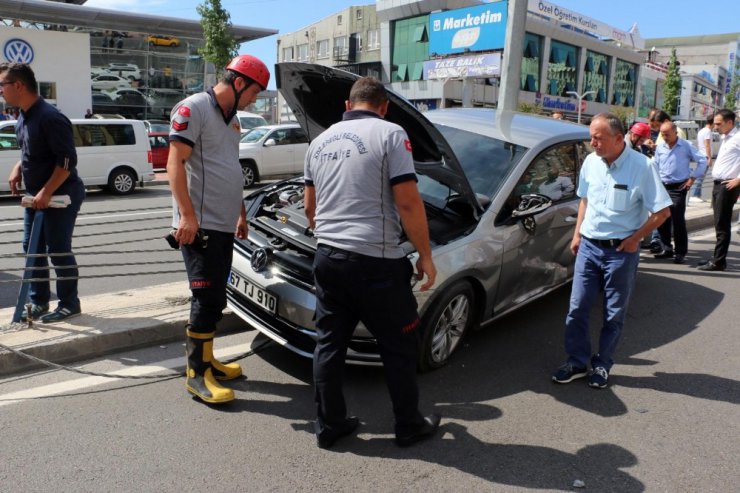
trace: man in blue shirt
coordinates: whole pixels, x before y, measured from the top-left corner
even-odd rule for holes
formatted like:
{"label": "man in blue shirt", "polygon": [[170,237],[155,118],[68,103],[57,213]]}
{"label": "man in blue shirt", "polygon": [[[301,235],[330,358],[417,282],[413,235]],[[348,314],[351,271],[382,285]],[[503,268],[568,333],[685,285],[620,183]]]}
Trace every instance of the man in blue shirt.
{"label": "man in blue shirt", "polygon": [[[672,202],[670,209],[671,213],[671,220],[663,223],[658,229],[663,247],[663,251],[655,254],[655,258],[663,259],[672,257],[674,263],[679,264],[683,263],[688,247],[688,236],[685,219],[687,193],[696,180],[704,176],[707,165],[707,158],[702,154],[689,142],[679,137],[675,123],[669,120],[661,124],[660,130],[663,141],[657,145],[653,164],[657,167],[662,182],[668,192]],[[692,161],[698,164],[693,173],[690,165]],[[672,232],[675,242],[675,255],[671,243]]]}
{"label": "man in blue shirt", "polygon": [[[640,240],[669,218],[671,201],[655,170],[644,155],[626,147],[624,140],[624,128],[619,118],[609,112],[595,115],[590,125],[591,143],[594,150],[585,160],[580,172],[577,194],[581,199],[571,249],[576,258],[569,312],[566,319],[565,349],[569,359],[551,378],[555,383],[567,383],[586,376],[589,362],[593,369],[589,381],[590,387],[605,388],[613,362],[612,357],[620,337],[638,265]],[[602,288],[604,292],[604,319],[597,353],[592,356],[588,316]]]}
{"label": "man in blue shirt", "polygon": [[[58,279],[56,284],[59,303],[54,312],[44,315],[49,309],[50,294],[48,262],[45,257],[34,258],[33,266],[43,268],[34,272],[34,277],[48,280],[31,283],[29,294],[31,305],[30,313],[23,313],[25,319],[29,314],[34,318],[41,316],[41,321],[45,323],[62,321],[81,312],[77,286],[78,269],[71,248],[72,236],[77,214],[85,196],[84,186],[76,171],[77,157],[74,145],[72,124],[65,116],[38,95],[35,75],[27,64],[13,63],[0,65],[0,92],[7,104],[22,109],[15,127],[21,151],[21,159],[13,169],[9,178],[10,190],[14,195],[18,194],[21,184],[25,183],[25,192],[32,196],[32,206],[25,208],[23,250],[28,253],[31,229],[37,213],[43,210],[44,216],[38,251],[33,253],[64,254],[51,256]],[[53,195],[68,195],[71,202],[66,208],[48,208]]]}

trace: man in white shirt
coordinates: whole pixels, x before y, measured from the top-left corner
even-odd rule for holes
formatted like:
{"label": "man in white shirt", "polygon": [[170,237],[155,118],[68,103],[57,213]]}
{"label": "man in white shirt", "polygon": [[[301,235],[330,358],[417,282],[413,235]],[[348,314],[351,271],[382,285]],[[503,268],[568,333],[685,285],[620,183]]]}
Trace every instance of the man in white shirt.
{"label": "man in white shirt", "polygon": [[[712,166],[712,151],[711,149],[712,137],[713,115],[710,115],[705,122],[705,127],[700,130],[697,135],[697,141],[696,146],[699,152],[707,158],[707,170]],[[701,196],[701,192],[703,180],[703,176],[697,178],[692,188],[691,193],[690,202],[696,201],[701,202],[706,202]]]}
{"label": "man in white shirt", "polygon": [[718,155],[712,170],[712,174],[714,181],[712,196],[712,201],[714,212],[714,223],[716,234],[716,244],[713,257],[700,263],[699,270],[705,271],[723,271],[726,267],[726,259],[730,242],[732,214],[734,206],[740,194],[740,132],[735,126],[735,113],[727,109],[722,109],[714,115],[714,127],[722,136],[722,141]]}

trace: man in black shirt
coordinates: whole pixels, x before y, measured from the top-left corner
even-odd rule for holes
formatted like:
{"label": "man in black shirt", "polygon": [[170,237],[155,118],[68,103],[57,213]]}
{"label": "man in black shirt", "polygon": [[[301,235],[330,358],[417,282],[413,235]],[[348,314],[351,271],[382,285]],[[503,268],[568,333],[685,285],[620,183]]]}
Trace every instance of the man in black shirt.
{"label": "man in black shirt", "polygon": [[[72,235],[77,214],[85,195],[84,186],[76,172],[77,157],[74,145],[72,124],[65,116],[38,95],[36,77],[28,64],[13,63],[0,65],[0,93],[9,105],[20,108],[21,112],[16,123],[16,133],[21,150],[21,159],[13,169],[9,177],[10,190],[16,196],[23,183],[27,195],[31,197],[31,205],[25,209],[23,247],[24,251],[28,252],[34,218],[43,211],[43,227],[40,234],[38,251],[29,253],[68,254],[51,256],[57,278],[67,278],[56,282],[59,304],[52,313],[48,313],[50,297],[50,286],[48,280],[31,283],[29,294],[31,305],[30,313],[24,313],[24,318],[30,315],[46,323],[62,321],[81,312],[77,286],[78,271],[75,259],[71,252]],[[53,195],[68,195],[71,203],[64,208],[49,207]],[[47,257],[36,257],[33,263],[33,267],[48,267]],[[41,269],[33,273],[34,278],[49,279],[48,269]]]}

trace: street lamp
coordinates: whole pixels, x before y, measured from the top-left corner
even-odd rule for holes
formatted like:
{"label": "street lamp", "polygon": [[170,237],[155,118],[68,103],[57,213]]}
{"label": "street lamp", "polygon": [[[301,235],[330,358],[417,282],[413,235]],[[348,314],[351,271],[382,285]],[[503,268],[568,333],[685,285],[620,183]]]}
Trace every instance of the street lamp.
{"label": "street lamp", "polygon": [[575,91],[567,91],[567,95],[568,94],[572,95],[578,99],[577,108],[577,123],[580,124],[581,122],[581,113],[582,111],[581,106],[581,102],[583,98],[590,94],[596,94],[596,91],[587,91],[582,94],[580,94]]}

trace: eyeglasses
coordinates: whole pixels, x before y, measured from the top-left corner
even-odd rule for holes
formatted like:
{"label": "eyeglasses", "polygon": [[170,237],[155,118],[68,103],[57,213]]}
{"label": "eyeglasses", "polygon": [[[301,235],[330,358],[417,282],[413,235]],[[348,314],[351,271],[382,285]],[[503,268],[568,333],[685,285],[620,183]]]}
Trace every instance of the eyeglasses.
{"label": "eyeglasses", "polygon": [[0,82],[0,86],[3,87],[10,84],[13,84],[18,81],[13,80],[15,81],[8,81]]}

